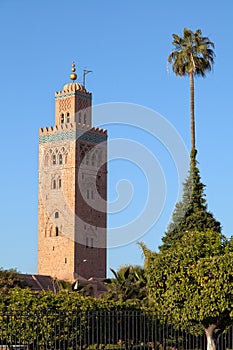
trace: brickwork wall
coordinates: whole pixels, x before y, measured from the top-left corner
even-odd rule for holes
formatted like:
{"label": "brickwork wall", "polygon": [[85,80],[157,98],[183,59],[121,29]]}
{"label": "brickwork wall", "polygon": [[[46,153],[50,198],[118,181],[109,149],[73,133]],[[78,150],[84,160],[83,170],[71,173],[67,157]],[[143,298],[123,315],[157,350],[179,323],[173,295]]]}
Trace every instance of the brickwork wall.
{"label": "brickwork wall", "polygon": [[[74,242],[75,202],[75,141],[71,142],[62,142],[44,145],[40,145],[39,170],[39,210],[38,253],[38,273],[43,274],[48,274],[59,279],[73,279],[74,269]],[[59,150],[64,149],[63,160],[64,164],[59,164]],[[45,160],[47,153],[51,158],[47,166]],[[57,164],[53,164],[53,154],[57,155]],[[56,181],[56,188],[53,188],[53,181]],[[59,187],[59,178],[61,181],[61,187]],[[58,213],[58,218],[55,217],[55,213]]]}

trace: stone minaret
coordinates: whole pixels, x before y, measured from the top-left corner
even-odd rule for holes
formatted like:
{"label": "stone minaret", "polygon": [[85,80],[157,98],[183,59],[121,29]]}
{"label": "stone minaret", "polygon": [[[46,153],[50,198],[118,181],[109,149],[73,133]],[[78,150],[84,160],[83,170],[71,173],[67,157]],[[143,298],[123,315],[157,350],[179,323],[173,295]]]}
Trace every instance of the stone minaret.
{"label": "stone minaret", "polygon": [[107,131],[92,127],[92,94],[86,91],[84,86],[75,82],[77,77],[74,62],[70,76],[72,82],[65,85],[61,91],[55,93],[55,103],[56,107],[55,118],[55,126],[47,128],[40,129],[39,136],[39,186],[38,227],[38,273],[55,277],[61,279],[72,281],[80,275],[87,279],[91,277],[106,278],[106,211],[107,189],[107,165],[106,161],[107,153]]}

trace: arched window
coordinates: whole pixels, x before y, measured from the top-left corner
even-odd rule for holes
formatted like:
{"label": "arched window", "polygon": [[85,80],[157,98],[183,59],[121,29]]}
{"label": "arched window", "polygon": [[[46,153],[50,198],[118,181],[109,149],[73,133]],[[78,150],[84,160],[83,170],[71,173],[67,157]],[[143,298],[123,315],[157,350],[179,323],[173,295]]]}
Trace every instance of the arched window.
{"label": "arched window", "polygon": [[89,165],[89,160],[90,158],[88,153],[87,152],[85,159],[86,157],[86,165]]}
{"label": "arched window", "polygon": [[92,166],[95,166],[96,159],[96,155],[94,153],[92,156]]}
{"label": "arched window", "polygon": [[68,158],[68,154],[66,152],[65,157],[65,164],[67,164]]}
{"label": "arched window", "polygon": [[101,151],[98,155],[98,166],[102,165],[101,164],[102,158]]}
{"label": "arched window", "polygon": [[70,113],[68,111],[66,117],[66,122],[69,123],[70,121]]}
{"label": "arched window", "polygon": [[59,212],[55,212],[55,218],[59,218]]}
{"label": "arched window", "polygon": [[50,155],[46,154],[45,159],[45,166],[48,166],[49,160],[49,156]]}
{"label": "arched window", "polygon": [[84,124],[88,123],[87,122],[87,117],[85,112],[84,117]]}
{"label": "arched window", "polygon": [[61,124],[65,123],[64,122],[64,114],[62,112],[61,117]]}
{"label": "arched window", "polygon": [[86,248],[88,248],[88,237],[86,237]]}
{"label": "arched window", "polygon": [[53,165],[56,165],[56,155],[54,153],[52,157]]}
{"label": "arched window", "polygon": [[63,159],[62,154],[59,154],[59,165],[62,165],[63,163]]}
{"label": "arched window", "polygon": [[60,189],[62,186],[62,181],[60,177],[58,180],[58,188]]}
{"label": "arched window", "polygon": [[82,120],[81,116],[81,112],[79,112],[78,117],[78,123],[80,123],[81,125]]}
{"label": "arched window", "polygon": [[59,230],[57,226],[55,228],[55,235],[58,236],[59,234]]}
{"label": "arched window", "polygon": [[56,189],[56,180],[54,178],[52,184],[52,189]]}

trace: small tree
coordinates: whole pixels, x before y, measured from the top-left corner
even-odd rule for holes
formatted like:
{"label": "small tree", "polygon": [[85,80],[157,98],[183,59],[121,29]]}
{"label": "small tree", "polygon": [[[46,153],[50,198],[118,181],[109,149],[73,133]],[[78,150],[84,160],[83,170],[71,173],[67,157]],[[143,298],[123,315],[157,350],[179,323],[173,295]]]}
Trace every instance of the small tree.
{"label": "small tree", "polygon": [[172,217],[172,221],[168,227],[168,229],[165,233],[165,235],[162,239],[163,244],[159,247],[161,251],[163,251],[173,246],[188,232],[194,230],[201,231],[205,231],[209,229],[221,233],[221,225],[207,209],[207,205],[204,192],[205,185],[201,181],[199,170],[197,166],[196,155],[196,151],[192,150],[190,157],[190,169],[188,177],[184,183],[183,196],[182,201],[177,203]]}
{"label": "small tree", "polygon": [[149,297],[153,300],[154,306],[160,317],[183,329],[189,329],[194,335],[205,331],[207,339],[208,350],[216,350],[216,336],[224,330],[228,325],[232,324],[233,312],[233,251],[232,246],[222,234],[208,230],[204,232],[193,231],[183,235],[180,241],[174,246],[159,253],[154,253],[150,251],[142,245],[146,260],[145,267]]}

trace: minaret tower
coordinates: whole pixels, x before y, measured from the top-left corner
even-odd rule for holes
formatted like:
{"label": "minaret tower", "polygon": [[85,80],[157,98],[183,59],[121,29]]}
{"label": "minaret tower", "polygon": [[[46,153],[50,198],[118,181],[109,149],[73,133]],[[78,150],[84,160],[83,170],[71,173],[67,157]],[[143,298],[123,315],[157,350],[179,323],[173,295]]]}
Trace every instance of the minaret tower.
{"label": "minaret tower", "polygon": [[72,281],[80,276],[87,279],[92,277],[99,278],[105,278],[106,274],[106,211],[107,189],[107,131],[92,127],[92,94],[87,91],[84,86],[76,82],[77,76],[74,62],[70,76],[71,82],[65,85],[61,91],[55,93],[55,126],[41,129],[39,133],[39,189],[38,222],[38,273],[55,277],[59,279]]}

